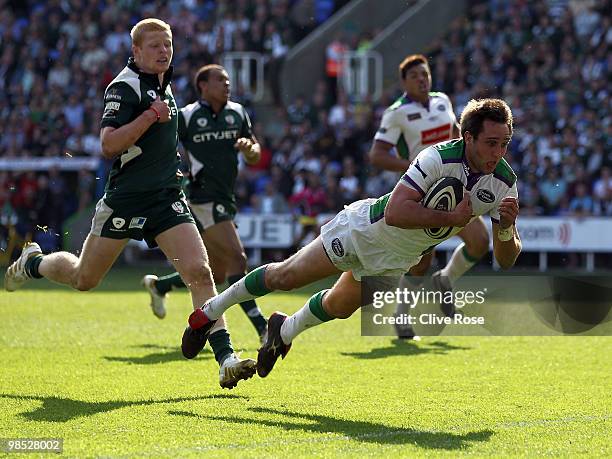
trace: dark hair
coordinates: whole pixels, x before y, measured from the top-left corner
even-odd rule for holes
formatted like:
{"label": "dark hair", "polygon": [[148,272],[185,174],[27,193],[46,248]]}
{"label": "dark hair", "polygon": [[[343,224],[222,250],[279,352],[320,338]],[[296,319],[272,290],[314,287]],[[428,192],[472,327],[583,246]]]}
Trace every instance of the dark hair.
{"label": "dark hair", "polygon": [[420,54],[414,54],[408,56],[400,63],[399,68],[399,73],[401,80],[405,79],[406,73],[413,67],[423,64],[427,67],[429,71],[429,67],[427,59],[424,55]]}
{"label": "dark hair", "polygon": [[513,118],[511,110],[505,101],[498,99],[486,98],[488,99],[473,99],[468,102],[461,115],[460,124],[461,136],[463,137],[468,130],[475,139],[483,131],[483,124],[486,119],[498,123],[503,123],[507,125],[511,135],[513,131]]}
{"label": "dark hair", "polygon": [[196,91],[199,95],[200,92],[199,83],[203,81],[208,81],[210,74],[212,70],[218,70],[221,72],[226,70],[223,66],[216,64],[208,64],[201,67],[197,72],[194,79],[194,83]]}

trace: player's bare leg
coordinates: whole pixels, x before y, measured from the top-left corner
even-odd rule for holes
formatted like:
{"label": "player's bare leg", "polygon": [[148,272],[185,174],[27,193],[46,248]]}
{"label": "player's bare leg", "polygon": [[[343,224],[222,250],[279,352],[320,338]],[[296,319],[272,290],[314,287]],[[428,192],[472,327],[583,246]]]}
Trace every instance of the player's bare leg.
{"label": "player's bare leg", "polygon": [[223,258],[219,256],[213,251],[209,250],[207,245],[205,244],[209,258],[209,262],[214,282],[216,286],[220,286],[222,284],[226,281],[226,275],[227,269]]}
{"label": "player's bare leg", "polygon": [[[199,305],[216,294],[206,250],[195,224],[183,223],[167,230],[156,237],[156,241],[161,249],[183,279],[191,294],[193,308],[197,310]],[[205,326],[194,329],[188,325],[183,336],[182,347],[183,355],[187,358],[194,358],[203,348],[214,324],[213,322]]]}
{"label": "player's bare leg", "polygon": [[216,294],[206,250],[195,224],[183,223],[167,230],[157,236],[155,240],[168,259],[174,266],[190,291],[194,309]]}
{"label": "player's bare leg", "polygon": [[72,288],[83,291],[95,288],[108,272],[120,254],[127,243],[127,239],[116,240],[89,234],[86,239],[79,257],[69,252],[56,252],[43,256],[38,269],[40,275],[52,281],[71,286]]}
{"label": "player's bare leg", "polygon": [[[162,319],[166,316],[166,301],[169,292],[176,288],[187,288],[178,271],[161,277],[152,274],[148,274],[144,276],[141,282],[150,295],[151,301],[150,306],[155,316]],[[217,286],[225,282],[226,274],[226,269],[223,258],[215,256],[215,252],[210,250],[206,245],[209,259],[209,266],[212,273],[214,284]]]}

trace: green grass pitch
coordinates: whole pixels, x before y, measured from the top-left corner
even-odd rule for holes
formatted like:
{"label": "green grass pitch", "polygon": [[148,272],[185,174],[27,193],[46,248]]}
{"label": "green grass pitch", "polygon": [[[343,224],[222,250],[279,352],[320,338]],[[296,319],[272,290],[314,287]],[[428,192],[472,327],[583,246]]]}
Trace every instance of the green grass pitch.
{"label": "green grass pitch", "polygon": [[[243,381],[231,392],[218,387],[218,368],[209,349],[193,361],[183,360],[178,346],[190,307],[187,293],[172,292],[167,319],[157,320],[148,309],[148,296],[137,284],[145,269],[114,271],[97,292],[78,293],[44,283],[10,294],[0,291],[0,438],[64,438],[64,455],[71,457],[209,457],[402,456],[455,457],[461,455],[486,456],[612,456],[612,338],[604,337],[429,337],[417,344],[397,342],[388,337],[360,337],[359,313],[347,321],[337,320],[300,335],[286,359],[279,362],[268,378]],[[243,355],[255,358],[258,342],[254,330],[238,306],[227,313],[234,345]],[[277,309],[290,313],[302,306],[309,293],[271,294],[259,302],[266,315]]]}

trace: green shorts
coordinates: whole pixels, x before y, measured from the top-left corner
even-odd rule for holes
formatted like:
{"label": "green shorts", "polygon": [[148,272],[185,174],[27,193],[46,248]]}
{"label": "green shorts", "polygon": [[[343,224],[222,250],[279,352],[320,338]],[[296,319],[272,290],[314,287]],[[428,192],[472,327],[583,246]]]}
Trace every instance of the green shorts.
{"label": "green shorts", "polygon": [[158,246],[154,239],[161,233],[173,227],[183,223],[195,223],[188,206],[184,193],[175,189],[166,189],[149,194],[126,198],[103,198],[98,201],[93,219],[90,234],[113,239],[126,239],[145,240],[150,248]]}
{"label": "green shorts", "polygon": [[202,231],[223,221],[234,220],[237,210],[236,206],[233,203],[225,201],[213,201],[215,202],[200,203],[198,204],[190,203],[190,208],[199,230]]}

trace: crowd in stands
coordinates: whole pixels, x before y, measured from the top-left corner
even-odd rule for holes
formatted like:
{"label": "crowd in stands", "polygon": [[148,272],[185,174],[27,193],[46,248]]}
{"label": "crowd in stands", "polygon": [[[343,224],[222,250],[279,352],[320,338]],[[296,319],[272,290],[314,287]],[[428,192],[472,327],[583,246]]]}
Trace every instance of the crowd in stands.
{"label": "crowd in stands", "polygon": [[610,176],[612,161],[612,124],[610,95],[612,71],[612,30],[610,26],[612,1],[560,1],[556,0],[529,2],[492,0],[474,5],[470,18],[456,21],[447,37],[432,51],[434,87],[451,94],[458,114],[470,98],[491,95],[505,99],[514,112],[516,129],[507,159],[519,177],[519,192],[522,215],[612,215],[612,190]]}
{"label": "crowd in stands", "polygon": [[[444,91],[452,98],[457,116],[470,98],[488,96],[505,98],[514,112],[516,129],[507,158],[519,176],[522,215],[612,215],[612,129],[610,87],[612,67],[611,0],[586,1],[564,0],[471,0],[467,17],[458,18],[451,26],[449,33],[423,52],[430,58],[434,90]],[[173,26],[175,46],[173,91],[180,106],[197,99],[191,83],[194,70],[205,63],[216,62],[225,51],[255,51],[266,55],[266,78],[273,81],[285,52],[347,1],[315,0],[313,15],[300,16],[292,13],[301,2],[287,0],[189,1],[141,1],[109,0],[94,2],[67,0],[12,2],[0,0],[0,158],[100,156],[99,126],[104,88],[125,64],[130,52],[129,29],[144,16],[161,17]],[[236,190],[241,212],[291,212],[308,216],[339,211],[343,205],[363,197],[379,196],[391,190],[398,176],[370,167],[366,156],[384,109],[400,95],[399,86],[388,87],[379,101],[357,100],[329,85],[329,77],[322,73],[314,94],[304,94],[285,107],[278,103],[276,116],[263,125],[252,110],[247,88],[234,88],[234,98],[251,110],[257,135],[263,145],[262,160],[255,166],[241,168]],[[60,235],[62,221],[77,210],[87,207],[100,196],[108,163],[101,160],[101,170],[68,174],[56,170],[20,173],[0,171],[0,227],[17,214],[21,230],[34,232],[41,223]],[[366,49],[376,30],[353,30],[337,37],[347,49]]]}
{"label": "crowd in stands", "polygon": [[[506,158],[520,177],[519,188],[522,215],[577,216],[612,215],[612,127],[610,85],[612,74],[612,32],[610,28],[611,2],[540,1],[536,2],[492,0],[471,2],[469,16],[456,19],[448,34],[428,50],[433,76],[433,88],[450,94],[458,117],[470,98],[499,97],[508,101],[515,115],[515,134]],[[329,78],[321,80],[310,100],[299,97],[278,117],[287,121],[264,130],[271,166],[280,168],[286,173],[249,176],[249,170],[245,171],[241,205],[243,209],[260,211],[258,204],[261,193],[272,180],[275,189],[293,204],[304,189],[315,186],[327,189],[328,200],[319,199],[317,205],[322,211],[335,212],[343,205],[361,197],[377,196],[390,190],[397,177],[376,170],[367,164],[367,153],[382,112],[399,94],[399,88],[389,88],[380,101],[352,100],[339,90],[336,100],[328,84]],[[334,39],[332,50],[367,48],[368,30],[361,35],[353,35],[341,45]],[[292,177],[293,187],[284,179],[286,175]]]}
{"label": "crowd in stands", "polygon": [[[306,20],[300,21],[290,16],[290,0],[221,1],[207,0],[141,1],[103,0],[97,1],[61,0],[19,2],[0,0],[0,158],[55,157],[100,156],[99,127],[104,89],[126,63],[131,51],[130,29],[138,20],[148,16],[163,18],[172,26],[175,42],[173,91],[180,106],[197,99],[191,83],[194,71],[200,66],[217,61],[223,52],[248,50],[263,53],[267,63],[266,75],[279,70],[278,62],[289,48],[347,2],[339,0],[316,0]],[[54,170],[39,172],[18,172],[0,171],[0,230],[16,222],[20,234],[36,233],[36,237],[53,236],[50,247],[59,245],[62,222],[73,213],[90,205],[102,195],[109,162],[101,159],[99,170],[64,173]],[[237,96],[241,98],[241,88],[234,88]],[[244,102],[248,102],[248,94],[243,94]]]}

